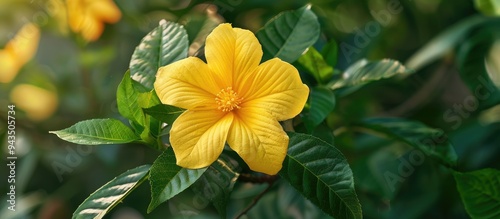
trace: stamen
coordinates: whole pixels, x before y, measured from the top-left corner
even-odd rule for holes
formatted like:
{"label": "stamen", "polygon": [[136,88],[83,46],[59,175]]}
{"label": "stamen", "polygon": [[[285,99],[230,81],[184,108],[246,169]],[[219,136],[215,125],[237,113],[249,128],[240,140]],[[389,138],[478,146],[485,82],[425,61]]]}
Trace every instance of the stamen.
{"label": "stamen", "polygon": [[238,97],[237,93],[231,88],[233,87],[228,87],[224,89],[223,89],[218,93],[216,98],[215,99],[216,102],[218,106],[218,109],[224,112],[228,112],[240,108],[239,104],[241,103],[242,99]]}

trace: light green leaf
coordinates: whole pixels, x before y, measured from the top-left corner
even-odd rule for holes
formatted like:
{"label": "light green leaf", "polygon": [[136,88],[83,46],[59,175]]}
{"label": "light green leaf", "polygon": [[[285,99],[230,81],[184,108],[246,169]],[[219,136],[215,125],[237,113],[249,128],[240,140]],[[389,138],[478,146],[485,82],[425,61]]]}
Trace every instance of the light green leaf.
{"label": "light green leaf", "polygon": [[176,165],[176,161],[174,153],[172,149],[168,148],[156,159],[151,168],[149,176],[151,187],[151,194],[152,198],[147,211],[149,213],[153,211],[157,206],[173,197],[183,191],[194,183],[200,178],[207,168],[203,168],[194,170],[183,168]]}
{"label": "light green leaf", "polygon": [[500,171],[495,169],[484,169],[466,173],[452,172],[456,181],[458,190],[469,216],[474,219],[490,219],[500,218]]}
{"label": "light green leaf", "polygon": [[430,128],[419,122],[396,118],[369,118],[360,123],[360,126],[384,135],[388,137],[405,143],[422,151],[427,155],[435,159],[442,164],[449,167],[453,167],[456,166],[457,160],[457,156],[452,145],[444,134],[442,130]]}
{"label": "light green leaf", "polygon": [[140,125],[144,126],[144,116],[138,103],[139,92],[135,90],[132,79],[130,77],[130,70],[124,74],[123,78],[118,87],[117,92],[117,105],[119,113],[124,117],[130,120],[135,122]]}
{"label": "light green leaf", "polygon": [[500,16],[500,1],[498,0],[474,0],[474,3],[477,10],[481,12],[485,15],[492,16]]}
{"label": "light green leaf", "polygon": [[93,119],[91,120],[81,121],[70,127],[62,130],[49,132],[55,134],[60,138],[69,142],[86,145],[113,144],[129,143],[140,139],[128,126],[124,125],[121,121],[114,119]]}
{"label": "light green leaf", "polygon": [[195,193],[205,200],[213,203],[219,214],[220,218],[226,218],[227,211],[226,207],[231,193],[238,177],[239,177],[237,162],[233,160],[228,156],[221,155],[219,159],[210,166],[206,171],[193,186]]}
{"label": "light green leaf", "polygon": [[362,218],[361,206],[357,197],[354,187],[354,181],[352,172],[346,159],[342,153],[333,146],[315,137],[309,135],[296,133],[289,133],[290,139],[288,152],[279,175],[291,183],[294,188],[325,212],[336,218]]}
{"label": "light green leaf", "polygon": [[[384,59],[380,61],[370,61],[363,59],[358,61],[346,69],[339,80],[333,82],[329,85],[331,89],[336,89],[348,87],[357,89],[361,87],[361,86],[370,82],[392,77],[397,75],[401,75],[408,74],[412,72],[397,61],[388,59]],[[351,92],[355,90],[351,90]]]}
{"label": "light green leaf", "polygon": [[162,20],[158,26],[144,37],[136,48],[132,56],[130,63],[130,71],[132,79],[138,82],[148,90],[152,90],[157,70],[161,67],[187,57],[189,43],[187,34],[184,28],[179,24]]}
{"label": "light green leaf", "polygon": [[334,110],[335,106],[335,96],[331,90],[324,88],[319,87],[315,87],[311,89],[309,100],[310,107],[308,112],[304,113],[302,117],[308,131],[311,132]]}
{"label": "light green leaf", "polygon": [[144,111],[146,114],[150,115],[156,119],[160,121],[165,122],[170,125],[176,120],[178,116],[179,116],[185,111],[184,109],[169,105],[161,104],[157,105],[156,105],[149,108],[145,108]]}
{"label": "light green leaf", "polygon": [[154,148],[159,148],[154,136],[159,136],[161,126],[160,122],[153,118],[143,112],[143,108],[147,108],[161,103],[154,90],[147,92],[138,92],[133,84],[137,83],[130,78],[128,70],[118,87],[117,94],[117,101],[118,109],[121,115],[130,120],[131,125],[144,141]]}
{"label": "light green leaf", "polygon": [[73,214],[73,219],[98,219],[102,218],[126,197],[131,192],[141,184],[145,180],[150,167],[150,165],[143,165],[127,171],[110,181],[90,195],[76,210]]}
{"label": "light green leaf", "polygon": [[483,16],[472,16],[465,19],[450,27],[444,31],[439,34],[411,56],[404,65],[411,69],[418,70],[425,66],[442,57],[451,51],[472,29],[481,24],[489,20],[489,19]]}
{"label": "light green leaf", "polygon": [[320,25],[316,15],[311,10],[311,5],[307,5],[296,10],[283,12],[272,19],[260,30],[255,34],[263,47],[263,62],[274,57],[278,57],[284,61],[291,63],[298,59],[306,49],[313,45],[318,39],[320,32]]}
{"label": "light green leaf", "polygon": [[320,53],[313,47],[309,47],[309,48],[306,53],[299,58],[298,61],[307,71],[309,73],[315,78],[318,83],[323,84],[329,82],[333,74],[334,70],[332,67],[327,64]]}

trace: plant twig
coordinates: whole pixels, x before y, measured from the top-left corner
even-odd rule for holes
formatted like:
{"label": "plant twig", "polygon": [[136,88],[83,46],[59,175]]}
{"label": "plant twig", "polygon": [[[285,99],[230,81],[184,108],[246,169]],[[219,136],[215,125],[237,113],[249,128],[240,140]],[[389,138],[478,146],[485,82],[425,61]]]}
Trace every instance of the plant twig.
{"label": "plant twig", "polygon": [[[267,181],[268,185],[268,187],[263,191],[256,196],[249,205],[238,214],[235,218],[236,219],[238,219],[247,214],[249,210],[251,210],[257,203],[272,187],[274,183],[277,179],[278,178],[276,175],[272,176],[265,175],[269,178],[266,178],[270,181]],[[241,178],[241,175],[240,176]]]}

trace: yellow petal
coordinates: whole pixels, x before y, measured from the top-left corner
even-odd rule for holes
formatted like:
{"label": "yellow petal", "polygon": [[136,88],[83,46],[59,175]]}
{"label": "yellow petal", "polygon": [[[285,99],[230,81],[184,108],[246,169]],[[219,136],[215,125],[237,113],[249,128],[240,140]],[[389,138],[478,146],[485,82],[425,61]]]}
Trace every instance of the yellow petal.
{"label": "yellow petal", "polygon": [[174,151],[178,165],[187,168],[193,169],[202,168],[208,166],[214,162],[222,152],[226,141],[229,129],[233,120],[233,114],[231,113],[225,114],[218,110],[204,111],[195,111],[187,110],[174,122],[170,134],[170,142]]}
{"label": "yellow petal", "polygon": [[162,103],[188,109],[195,109],[199,110],[216,109],[217,107],[215,100],[216,94],[221,91],[220,79],[216,78],[211,72],[206,64],[198,58],[194,57],[190,57],[163,67],[158,70],[154,87]]}
{"label": "yellow petal", "polygon": [[40,31],[38,27],[34,24],[28,23],[23,26],[12,40],[6,45],[5,50],[6,51],[12,54],[21,66],[27,63],[35,54],[37,50],[40,37]]}
{"label": "yellow petal", "polygon": [[286,155],[289,140],[287,135],[283,130],[275,118],[266,111],[258,108],[243,108],[238,110],[230,130],[227,141],[230,147],[239,154],[239,155],[249,166],[253,170],[271,175],[275,175],[282,167],[283,161]]}
{"label": "yellow petal", "polygon": [[48,90],[37,87],[32,85],[25,84],[21,84],[14,87],[10,96],[11,100],[17,107],[25,112],[28,118],[35,121],[41,121],[47,119],[54,114],[57,109],[58,105],[58,99],[56,93]]}
{"label": "yellow petal", "polygon": [[104,24],[100,21],[93,17],[86,16],[82,21],[81,26],[81,30],[80,32],[83,38],[88,41],[94,41],[98,39],[101,35],[104,30]]}
{"label": "yellow petal", "polygon": [[81,31],[82,27],[81,25],[86,15],[86,10],[84,10],[84,6],[86,6],[79,0],[67,0],[66,2],[68,18],[68,23],[72,31],[78,33]]}
{"label": "yellow petal", "polygon": [[2,66],[0,69],[0,83],[8,83],[12,81],[14,79],[18,72],[20,68],[20,64],[12,54],[3,50],[0,50],[0,66]]}
{"label": "yellow petal", "polygon": [[205,52],[206,58],[210,69],[215,73],[224,76],[225,82],[224,86],[227,87],[232,86],[237,92],[238,88],[238,83],[234,83],[242,77],[252,72],[259,64],[263,54],[261,46],[253,33],[247,30],[236,28],[232,28],[231,25],[226,23],[218,26],[207,36]]}
{"label": "yellow petal", "polygon": [[111,23],[116,23],[121,17],[121,13],[119,9],[114,3],[113,1],[107,0],[100,0],[92,3],[88,6],[89,10],[93,16],[104,22]]}
{"label": "yellow petal", "polygon": [[245,78],[240,83],[246,86],[238,92],[243,97],[244,101],[240,107],[256,107],[269,110],[269,111],[276,119],[280,121],[292,118],[301,112],[309,94],[309,89],[301,80],[298,71],[291,65],[277,58],[274,58],[261,64],[253,75]]}

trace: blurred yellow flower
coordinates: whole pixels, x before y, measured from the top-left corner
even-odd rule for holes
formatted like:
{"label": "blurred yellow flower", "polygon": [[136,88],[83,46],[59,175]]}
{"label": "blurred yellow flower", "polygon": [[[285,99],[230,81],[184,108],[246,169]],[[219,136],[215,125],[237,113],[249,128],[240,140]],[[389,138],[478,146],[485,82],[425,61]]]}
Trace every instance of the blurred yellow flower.
{"label": "blurred yellow flower", "polygon": [[68,18],[68,22],[71,29],[76,33],[80,33],[85,40],[90,41],[94,41],[98,39],[101,35],[104,29],[104,23],[116,23],[121,17],[121,13],[119,9],[112,0],[67,0]]}
{"label": "blurred yellow flower", "polygon": [[35,121],[40,121],[44,120],[48,118],[56,111],[58,104],[58,100],[57,96],[55,92],[40,88],[36,86],[25,84],[20,84],[15,87],[12,91],[10,96],[11,100],[17,107],[25,112],[28,118]]}
{"label": "blurred yellow flower", "polygon": [[222,151],[226,142],[249,166],[252,170],[274,175],[281,169],[287,150],[289,140],[278,121],[286,120],[294,117],[300,113],[307,99],[309,92],[308,87],[302,83],[297,70],[291,65],[276,57],[259,65],[263,54],[261,46],[253,33],[247,30],[232,28],[230,24],[221,24],[207,37],[205,51],[207,63],[195,57],[190,57],[160,68],[154,86],[159,97],[163,103],[187,109],[172,125],[170,133],[170,142],[175,153],[178,165],[187,168],[200,168],[208,166],[218,158]]}
{"label": "blurred yellow flower", "polygon": [[33,24],[29,23],[23,26],[18,32],[13,39],[6,44],[5,48],[0,50],[0,83],[8,83],[12,81],[15,77],[19,71],[36,53],[40,37],[40,31],[38,27]]}

